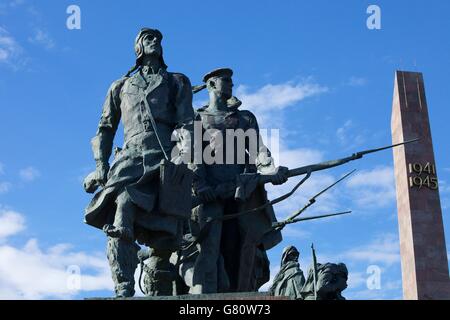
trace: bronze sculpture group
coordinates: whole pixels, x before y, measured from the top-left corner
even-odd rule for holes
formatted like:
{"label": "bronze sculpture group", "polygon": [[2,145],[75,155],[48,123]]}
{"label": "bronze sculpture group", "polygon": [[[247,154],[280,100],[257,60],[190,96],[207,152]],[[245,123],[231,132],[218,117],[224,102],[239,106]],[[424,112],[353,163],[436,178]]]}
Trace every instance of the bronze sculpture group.
{"label": "bronze sculpture group", "polygon": [[270,288],[269,293],[274,296],[284,296],[299,300],[345,300],[341,293],[347,288],[348,272],[346,265],[342,263],[337,264],[333,263],[329,263],[321,264],[317,262],[314,248],[313,251],[313,262],[311,267],[308,271],[306,280],[298,262],[300,254],[296,247],[288,246],[283,251],[280,269],[276,275]]}
{"label": "bronze sculpture group", "polygon": [[[113,82],[106,96],[97,132],[91,143],[97,170],[84,179],[85,192],[96,193],[85,211],[85,222],[104,231],[107,237],[107,254],[117,297],[132,297],[135,293],[134,275],[140,260],[144,271],[144,293],[152,296],[207,293],[256,291],[269,280],[269,263],[266,252],[282,241],[281,230],[286,224],[301,221],[294,218],[277,223],[272,205],[277,201],[268,201],[264,183],[282,184],[291,176],[306,175],[293,192],[315,171],[330,168],[362,157],[364,153],[356,154],[346,158],[292,170],[275,166],[269,150],[262,142],[256,117],[249,111],[240,109],[241,103],[232,93],[232,70],[227,68],[216,69],[205,75],[202,86],[192,87],[189,78],[182,74],[169,72],[163,58],[162,35],[158,30],[143,28],[135,39],[136,63],[125,76]],[[296,268],[295,253],[289,252],[284,258],[287,272],[294,274],[286,283],[281,275],[277,277],[295,291],[301,286],[310,284],[311,279],[295,279],[300,273]],[[205,88],[209,91],[209,103],[195,112],[192,106],[193,93]],[[123,125],[124,143],[122,148],[116,148],[111,165],[109,159],[113,151],[113,140],[121,120]],[[236,143],[237,136],[228,137],[230,132],[248,133],[241,142]],[[283,295],[283,291],[275,281],[272,292]],[[149,252],[142,252],[138,244],[151,248]],[[321,270],[334,270],[331,266],[321,265]],[[199,130],[195,131],[195,124],[199,124]]]}

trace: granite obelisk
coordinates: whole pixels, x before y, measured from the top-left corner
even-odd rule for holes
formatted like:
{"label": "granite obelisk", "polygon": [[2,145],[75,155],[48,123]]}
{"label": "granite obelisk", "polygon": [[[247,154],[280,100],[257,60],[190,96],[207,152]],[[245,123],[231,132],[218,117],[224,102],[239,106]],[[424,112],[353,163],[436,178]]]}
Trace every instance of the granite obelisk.
{"label": "granite obelisk", "polygon": [[418,142],[413,143],[394,149],[394,160],[399,228],[402,271],[403,293],[404,299],[413,300],[442,299],[450,299],[450,287],[448,263],[437,175],[423,78],[422,73],[397,71],[396,75],[392,111],[392,121],[391,125],[393,144],[416,138],[421,138]]}

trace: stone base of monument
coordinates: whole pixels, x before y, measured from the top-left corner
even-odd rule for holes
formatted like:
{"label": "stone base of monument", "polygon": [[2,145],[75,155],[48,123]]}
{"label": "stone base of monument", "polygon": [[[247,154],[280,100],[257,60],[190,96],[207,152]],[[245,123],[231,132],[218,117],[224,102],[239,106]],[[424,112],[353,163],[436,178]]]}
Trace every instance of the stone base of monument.
{"label": "stone base of monument", "polygon": [[176,295],[178,296],[152,296],[146,297],[146,296],[127,298],[117,298],[113,297],[109,298],[103,298],[99,297],[95,298],[88,298],[85,300],[178,300],[176,301],[183,300],[252,300],[256,301],[263,300],[292,300],[288,297],[280,296],[274,296],[270,295],[266,292],[240,292],[238,293],[226,293],[204,294]]}

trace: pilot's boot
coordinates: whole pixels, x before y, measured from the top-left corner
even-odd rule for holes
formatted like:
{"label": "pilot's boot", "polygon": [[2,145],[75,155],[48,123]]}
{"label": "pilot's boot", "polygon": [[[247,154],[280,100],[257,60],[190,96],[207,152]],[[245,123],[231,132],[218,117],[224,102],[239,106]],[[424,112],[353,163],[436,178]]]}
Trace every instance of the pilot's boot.
{"label": "pilot's boot", "polygon": [[134,275],[139,261],[137,255],[137,253],[140,249],[138,245],[128,237],[127,230],[124,228],[117,228],[113,226],[105,226],[104,229],[108,236],[107,255],[112,274],[112,278],[114,282],[116,297],[132,297],[135,293],[135,282]]}
{"label": "pilot's boot", "polygon": [[176,279],[177,273],[174,265],[170,263],[171,252],[164,250],[153,250],[151,255],[149,261],[145,267],[146,273],[144,280],[146,294],[149,296],[172,296],[174,292],[174,282]]}

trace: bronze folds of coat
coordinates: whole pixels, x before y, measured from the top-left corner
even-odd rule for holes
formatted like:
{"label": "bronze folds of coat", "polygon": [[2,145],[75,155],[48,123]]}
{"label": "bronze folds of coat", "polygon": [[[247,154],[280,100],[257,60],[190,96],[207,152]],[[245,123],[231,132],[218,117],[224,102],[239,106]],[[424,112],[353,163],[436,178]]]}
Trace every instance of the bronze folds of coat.
{"label": "bronze folds of coat", "polygon": [[[135,223],[135,237],[138,242],[158,249],[177,250],[182,234],[182,217],[178,215],[160,211],[159,204],[161,188],[160,165],[164,155],[159,145],[149,119],[151,115],[156,120],[158,133],[165,151],[170,155],[175,142],[171,141],[171,135],[174,129],[188,125],[192,125],[193,116],[191,86],[188,78],[181,74],[169,73],[161,69],[159,74],[148,83],[140,71],[129,78],[124,78],[114,82],[109,91],[104,105],[99,127],[99,131],[111,132],[111,143],[121,118],[124,126],[124,145],[122,150],[117,153],[109,171],[107,182],[103,189],[96,193],[85,211],[85,222],[90,225],[102,229],[105,224],[112,224],[116,210],[115,200],[120,193],[126,192],[131,201],[139,208]],[[147,99],[148,104],[151,108],[152,115],[146,109],[143,99]],[[185,215],[189,215],[188,209]]]}

